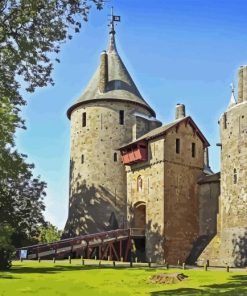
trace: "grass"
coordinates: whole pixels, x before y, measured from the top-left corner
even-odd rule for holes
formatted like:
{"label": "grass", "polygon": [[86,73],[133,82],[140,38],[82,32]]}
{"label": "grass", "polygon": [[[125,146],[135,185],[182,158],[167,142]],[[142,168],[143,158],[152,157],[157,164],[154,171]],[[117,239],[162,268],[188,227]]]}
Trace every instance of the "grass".
{"label": "grass", "polygon": [[46,296],[61,295],[59,296],[72,295],[70,296],[79,295],[85,296],[101,295],[148,295],[153,296],[164,295],[181,296],[188,295],[236,295],[238,296],[247,295],[247,272],[208,271],[198,270],[178,270],[188,276],[188,280],[175,284],[166,285],[162,284],[152,284],[148,283],[148,278],[152,275],[163,272],[174,272],[179,271],[174,269],[169,270],[149,268],[141,268],[137,267],[131,268],[116,267],[118,268],[108,267],[88,266],[92,261],[86,260],[86,266],[80,266],[81,260],[73,260],[71,265],[66,261],[58,261],[54,264],[53,262],[45,261],[39,263],[30,261],[22,262],[14,262],[13,267],[9,272],[0,272],[0,296],[29,295]]}

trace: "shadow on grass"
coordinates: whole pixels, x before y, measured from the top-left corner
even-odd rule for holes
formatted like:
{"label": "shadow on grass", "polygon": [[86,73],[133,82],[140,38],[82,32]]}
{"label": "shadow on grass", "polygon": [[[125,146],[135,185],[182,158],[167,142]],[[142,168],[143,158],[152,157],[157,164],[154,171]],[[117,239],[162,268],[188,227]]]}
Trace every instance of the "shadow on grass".
{"label": "shadow on grass", "polygon": [[11,276],[13,275],[0,275],[0,279],[19,279],[16,277]]}
{"label": "shadow on grass", "polygon": [[[79,266],[81,265],[76,266],[70,265],[66,266],[62,265],[54,265],[56,266],[47,267],[47,266],[42,267],[42,266],[38,267],[36,266],[32,267],[26,266],[18,266],[14,267],[9,270],[9,273],[14,274],[28,274],[35,273],[33,274],[41,273],[50,274],[54,274],[66,271],[81,271],[105,269],[110,270],[116,270],[114,271],[121,270],[126,270],[126,267],[122,266],[118,266],[114,267],[110,266],[101,266],[101,267],[93,265],[94,266]],[[148,272],[155,272],[156,270],[157,269],[149,268],[151,269],[146,269],[138,267],[133,267],[128,269],[129,271],[133,270],[140,270]]]}
{"label": "shadow on grass", "polygon": [[150,296],[163,296],[167,295],[178,296],[202,295],[207,295],[211,296],[221,294],[219,295],[230,296],[234,295],[238,296],[242,296],[247,295],[247,275],[233,275],[229,280],[229,282],[222,284],[218,284],[203,286],[201,286],[201,289],[185,288],[181,288],[173,290],[168,290],[152,292],[151,291]]}

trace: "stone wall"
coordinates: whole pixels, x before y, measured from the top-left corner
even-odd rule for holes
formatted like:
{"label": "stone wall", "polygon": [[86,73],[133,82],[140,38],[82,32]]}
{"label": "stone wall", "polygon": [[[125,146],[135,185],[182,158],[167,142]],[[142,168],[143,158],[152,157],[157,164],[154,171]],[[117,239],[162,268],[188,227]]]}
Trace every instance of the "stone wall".
{"label": "stone wall", "polygon": [[211,237],[216,235],[217,229],[217,218],[219,211],[219,207],[218,202],[219,204],[220,188],[220,173],[210,176],[205,176],[198,182],[199,186],[198,194],[199,204],[199,236],[206,236]]}
{"label": "stone wall", "polygon": [[[157,262],[164,262],[164,259],[171,264],[177,263],[177,261],[184,262],[189,255],[193,245],[199,235],[199,208],[197,190],[197,183],[198,177],[202,175],[204,163],[204,149],[202,141],[191,127],[190,124],[182,123],[178,128],[175,127],[166,134],[148,142],[149,156],[148,161],[127,167],[127,179],[128,219],[130,227],[135,227],[134,220],[135,205],[141,202],[145,202],[146,206],[146,256]],[[143,186],[142,191],[138,190],[138,177],[142,176]],[[180,153],[176,154],[176,139],[180,139]],[[192,157],[192,143],[195,143],[195,157]]]}
{"label": "stone wall", "polygon": [[[201,140],[189,124],[181,123],[178,129],[174,128],[167,134],[165,141],[164,160],[165,158],[165,202],[165,258],[167,262],[174,264],[179,261],[184,262],[190,253],[194,243],[198,237],[199,233],[199,208],[197,190],[197,182],[198,178],[202,173],[204,161],[204,148]],[[180,139],[180,153],[176,153],[176,139]],[[195,143],[195,157],[192,157],[192,143]]]}
{"label": "stone wall", "polygon": [[[70,168],[70,188],[69,211],[68,219],[65,228],[65,236],[99,232],[118,227],[123,227],[126,222],[126,208],[127,200],[125,168],[121,161],[118,149],[123,144],[132,140],[132,132],[135,119],[134,112],[139,112],[144,114],[150,116],[149,112],[143,108],[127,102],[119,102],[101,101],[103,102],[86,103],[73,111],[71,117],[71,145]],[[119,111],[124,109],[124,125],[119,125]],[[86,126],[82,127],[82,115],[86,111]],[[117,156],[117,161],[113,161],[115,152]]]}
{"label": "stone wall", "polygon": [[[146,257],[154,262],[163,262],[164,256],[164,153],[163,155],[164,147],[164,138],[160,138],[149,142],[148,146],[149,152],[149,158],[147,162],[137,164],[127,168],[127,193],[128,205],[127,209],[128,213],[128,221],[129,227],[136,227],[135,223],[134,223],[135,207],[139,202],[145,202],[146,208],[146,223],[145,227],[146,239]],[[142,189],[138,191],[138,177],[141,177],[142,181]]]}
{"label": "stone wall", "polygon": [[209,245],[204,251],[198,261],[200,265],[208,259],[211,265],[222,266],[226,264],[233,266],[247,266],[247,209],[246,205],[247,201],[247,116],[247,102],[245,101],[230,108],[222,116],[220,120],[221,142],[222,146],[221,155],[221,191],[219,207],[219,215],[217,223],[217,234],[213,239]]}
{"label": "stone wall", "polygon": [[157,121],[152,121],[144,118],[137,115],[136,116],[136,123],[134,126],[133,136],[133,140],[137,139],[142,136],[149,131],[150,131],[162,125],[161,122]]}

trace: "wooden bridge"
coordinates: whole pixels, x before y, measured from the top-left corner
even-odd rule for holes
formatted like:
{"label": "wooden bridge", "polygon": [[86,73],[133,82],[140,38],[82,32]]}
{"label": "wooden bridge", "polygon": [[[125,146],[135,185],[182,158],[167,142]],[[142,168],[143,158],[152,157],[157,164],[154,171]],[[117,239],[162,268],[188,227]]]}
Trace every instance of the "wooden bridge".
{"label": "wooden bridge", "polygon": [[133,239],[141,238],[145,238],[145,230],[140,228],[131,228],[129,229],[120,229],[92,234],[79,236],[50,243],[33,245],[18,249],[18,254],[19,258],[22,250],[26,250],[27,254],[26,259],[51,258],[64,258],[69,256],[78,257],[83,256],[83,258],[96,258],[102,260],[107,259],[119,261],[122,259],[126,261],[130,260]]}

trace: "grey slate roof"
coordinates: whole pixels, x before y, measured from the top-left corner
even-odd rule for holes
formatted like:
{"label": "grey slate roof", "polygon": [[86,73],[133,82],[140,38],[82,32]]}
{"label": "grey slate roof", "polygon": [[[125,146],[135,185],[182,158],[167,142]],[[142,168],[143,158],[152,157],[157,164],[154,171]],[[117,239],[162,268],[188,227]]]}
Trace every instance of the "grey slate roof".
{"label": "grey slate roof", "polygon": [[94,100],[118,100],[129,101],[137,104],[142,106],[150,111],[153,116],[156,116],[154,111],[143,98],[127,70],[118,53],[116,48],[114,34],[110,34],[110,39],[108,53],[108,83],[107,88],[105,93],[100,93],[98,88],[99,82],[99,78],[100,68],[99,65],[95,73],[88,84],[84,92],[74,104],[68,109],[67,114],[69,118],[71,113],[75,108],[84,103]]}
{"label": "grey slate roof", "polygon": [[140,141],[145,140],[149,140],[153,138],[156,138],[163,134],[171,128],[175,126],[181,122],[184,121],[188,120],[193,127],[197,130],[199,136],[206,146],[208,146],[210,145],[207,140],[197,126],[193,120],[190,116],[186,116],[186,117],[181,118],[174,121],[168,124],[154,129],[140,137],[135,140],[131,142],[127,143],[119,148],[119,149],[126,148]]}
{"label": "grey slate roof", "polygon": [[168,124],[154,129],[140,137],[133,141],[126,144],[121,147],[120,148],[120,149],[123,148],[130,146],[133,144],[143,140],[150,140],[150,139],[158,137],[160,135],[161,135],[169,129],[171,128],[188,117],[187,117],[183,118],[176,120],[175,121]]}

